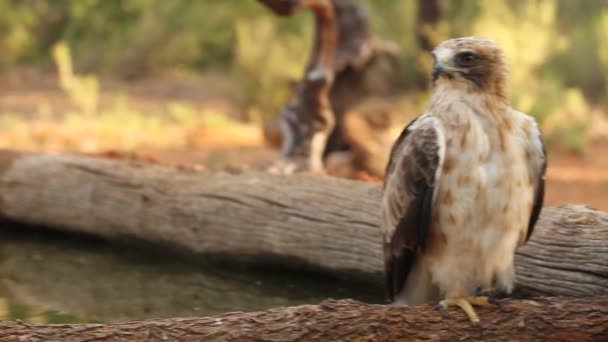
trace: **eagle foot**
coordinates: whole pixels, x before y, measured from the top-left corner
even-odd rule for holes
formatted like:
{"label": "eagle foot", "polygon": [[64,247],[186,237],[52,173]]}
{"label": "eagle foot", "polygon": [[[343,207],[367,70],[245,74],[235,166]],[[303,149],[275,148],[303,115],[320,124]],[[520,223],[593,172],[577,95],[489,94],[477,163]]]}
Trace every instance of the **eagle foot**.
{"label": "eagle foot", "polygon": [[498,308],[499,311],[503,312],[505,311],[503,305],[502,307],[502,303],[495,297],[489,296],[487,298],[488,303],[492,305],[497,308]]}
{"label": "eagle foot", "polygon": [[469,296],[465,297],[461,297],[451,298],[443,300],[439,303],[439,311],[441,315],[445,317],[447,308],[452,305],[455,305],[461,308],[467,315],[469,319],[472,323],[480,328],[482,328],[479,317],[473,308],[473,305],[481,307],[497,307],[501,308],[500,303],[494,299],[484,296]]}

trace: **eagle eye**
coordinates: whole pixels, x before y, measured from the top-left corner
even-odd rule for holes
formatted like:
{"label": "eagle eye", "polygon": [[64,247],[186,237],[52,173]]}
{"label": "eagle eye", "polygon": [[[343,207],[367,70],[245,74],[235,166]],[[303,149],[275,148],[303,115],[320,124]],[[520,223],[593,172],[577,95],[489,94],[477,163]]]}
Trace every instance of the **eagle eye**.
{"label": "eagle eye", "polygon": [[473,65],[476,62],[478,58],[475,54],[469,51],[465,51],[456,55],[455,61],[458,66],[465,67],[469,67]]}

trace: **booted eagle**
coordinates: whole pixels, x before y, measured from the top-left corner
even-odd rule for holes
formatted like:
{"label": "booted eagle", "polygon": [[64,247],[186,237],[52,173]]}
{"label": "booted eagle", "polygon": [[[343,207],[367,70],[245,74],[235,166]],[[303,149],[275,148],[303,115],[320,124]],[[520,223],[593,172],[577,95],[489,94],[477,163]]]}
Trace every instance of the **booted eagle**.
{"label": "booted eagle", "polygon": [[382,207],[382,225],[387,295],[394,304],[412,305],[440,300],[440,310],[455,304],[465,311],[473,323],[479,323],[479,319],[472,307],[489,305],[492,301],[480,294],[495,291],[510,293],[514,285],[514,251],[529,239],[542,208],[546,165],[546,153],[537,123],[532,117],[510,108],[507,91],[508,70],[502,50],[491,40],[477,36],[447,40],[433,50],[433,88],[429,103],[424,112],[405,128],[393,146],[385,177]]}

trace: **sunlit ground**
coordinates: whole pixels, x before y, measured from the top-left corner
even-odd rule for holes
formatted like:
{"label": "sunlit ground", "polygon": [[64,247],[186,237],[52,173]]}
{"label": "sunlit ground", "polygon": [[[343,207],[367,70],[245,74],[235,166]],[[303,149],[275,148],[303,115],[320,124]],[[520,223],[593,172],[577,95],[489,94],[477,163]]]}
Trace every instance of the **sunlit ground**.
{"label": "sunlit ground", "polygon": [[[265,145],[263,135],[258,124],[245,122],[248,116],[233,99],[239,96],[230,93],[230,86],[213,77],[149,80],[128,83],[103,80],[96,112],[88,116],[82,113],[82,108],[60,87],[57,77],[50,75],[43,76],[35,72],[21,72],[5,75],[0,81],[3,90],[0,94],[0,147],[31,151],[92,153],[112,156],[116,153],[154,159],[158,161],[181,164],[194,164],[211,170],[270,162],[278,157],[278,151]],[[550,149],[546,205],[556,205],[571,203],[582,203],[608,211],[608,143],[599,141],[589,144],[579,153]]]}
{"label": "sunlit ground", "polygon": [[[214,97],[221,95],[211,93],[208,98],[200,95],[200,89],[193,82],[177,84],[169,81],[159,85],[153,81],[127,84],[108,84],[95,95],[95,110],[87,114],[84,105],[70,97],[70,93],[62,90],[56,77],[20,72],[6,75],[0,81],[0,137],[0,147],[40,151],[75,151],[87,153],[97,153],[115,149],[124,152],[139,152],[145,149],[198,148],[205,146],[238,146],[261,145],[262,135],[255,125],[242,123],[234,118],[238,107],[226,100],[219,102]],[[208,84],[207,88],[213,89],[217,84],[217,80],[198,80]]]}

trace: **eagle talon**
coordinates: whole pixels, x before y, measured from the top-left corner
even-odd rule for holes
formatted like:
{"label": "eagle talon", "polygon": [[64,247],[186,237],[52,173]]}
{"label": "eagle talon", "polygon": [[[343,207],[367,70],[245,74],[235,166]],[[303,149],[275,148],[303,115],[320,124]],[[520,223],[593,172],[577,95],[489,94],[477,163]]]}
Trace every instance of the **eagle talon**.
{"label": "eagle talon", "polygon": [[465,312],[469,319],[474,325],[479,326],[481,325],[480,320],[472,305],[485,307],[492,306],[488,301],[488,297],[465,296],[467,297],[463,297],[451,298],[443,300],[439,304],[440,308],[447,309],[451,305],[455,305],[461,308]]}
{"label": "eagle talon", "polygon": [[484,334],[484,329],[485,329],[482,323],[480,321],[474,324],[479,330],[479,338],[482,339]]}
{"label": "eagle talon", "polygon": [[505,311],[503,306],[502,304],[497,298],[493,297],[488,297],[488,303],[492,304],[493,305],[497,307],[499,311],[503,312]]}
{"label": "eagle talon", "polygon": [[446,310],[447,308],[447,306],[441,303],[440,303],[437,308],[438,311],[443,318],[448,318],[449,316]]}

